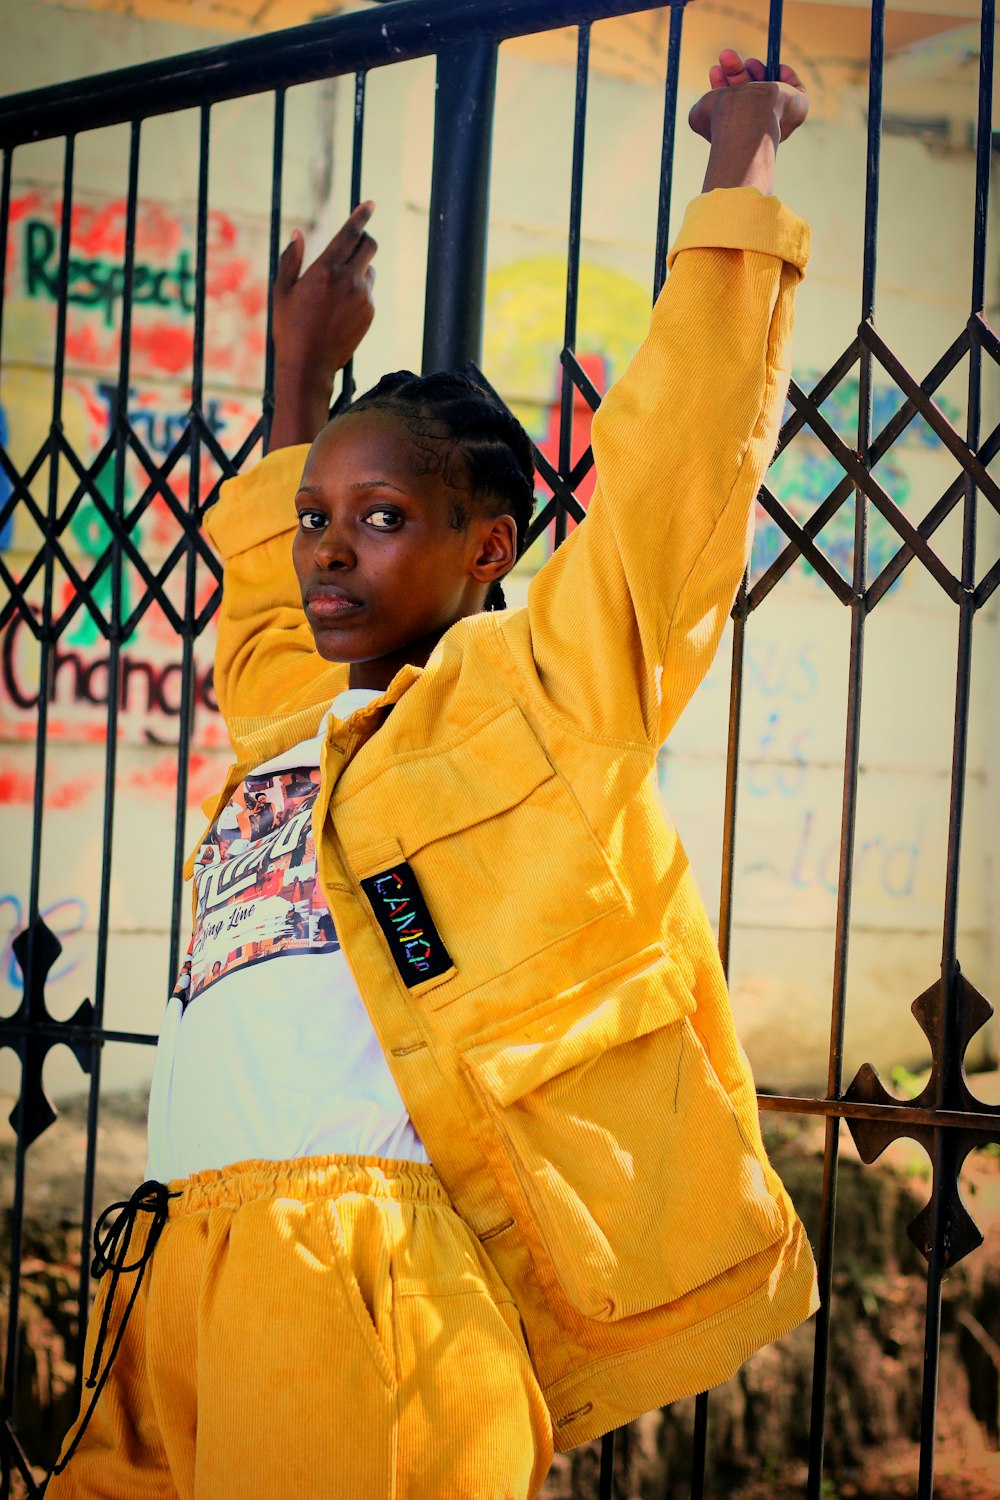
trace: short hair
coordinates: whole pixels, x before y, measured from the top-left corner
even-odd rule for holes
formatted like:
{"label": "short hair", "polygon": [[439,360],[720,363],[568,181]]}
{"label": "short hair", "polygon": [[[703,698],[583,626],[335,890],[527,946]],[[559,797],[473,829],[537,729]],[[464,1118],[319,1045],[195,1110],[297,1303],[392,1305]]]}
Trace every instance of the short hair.
{"label": "short hair", "polygon": [[[398,414],[426,456],[427,472],[438,472],[448,487],[471,495],[491,515],[511,514],[516,526],[516,559],[524,550],[534,505],[534,462],[530,440],[517,418],[490,393],[466,375],[443,372],[423,376],[404,370],[386,375],[343,410],[342,416],[374,408]],[[484,607],[488,610],[504,609],[506,603],[499,579],[490,586]],[[469,518],[461,504],[456,502],[451,524],[463,530]]]}

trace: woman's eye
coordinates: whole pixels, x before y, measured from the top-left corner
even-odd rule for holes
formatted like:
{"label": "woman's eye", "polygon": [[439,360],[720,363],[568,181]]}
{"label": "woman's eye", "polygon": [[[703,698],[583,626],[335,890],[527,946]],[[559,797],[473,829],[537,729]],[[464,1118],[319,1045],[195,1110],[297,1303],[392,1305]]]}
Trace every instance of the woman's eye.
{"label": "woman's eye", "polygon": [[309,510],[300,510],[298,514],[298,523],[301,530],[306,531],[315,531],[321,529],[325,523],[326,518],[321,512]]}
{"label": "woman's eye", "polygon": [[379,509],[369,513],[366,517],[366,522],[372,525],[374,529],[381,531],[391,531],[399,528],[402,522],[402,517],[398,511],[386,509]]}

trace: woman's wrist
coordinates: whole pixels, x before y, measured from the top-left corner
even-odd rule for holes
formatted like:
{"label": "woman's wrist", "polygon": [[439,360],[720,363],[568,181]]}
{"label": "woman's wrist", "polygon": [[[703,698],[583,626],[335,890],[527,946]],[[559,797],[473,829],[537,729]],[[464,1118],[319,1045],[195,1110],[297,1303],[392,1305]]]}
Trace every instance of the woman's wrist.
{"label": "woman's wrist", "polygon": [[781,127],[773,99],[767,86],[758,85],[753,89],[718,90],[714,98],[711,125],[711,148],[702,191],[718,188],[754,187],[766,195],[772,192],[777,149],[781,138]]}
{"label": "woman's wrist", "polygon": [[284,447],[313,442],[327,422],[333,393],[333,382],[317,381],[315,375],[308,377],[295,370],[287,370],[279,366],[275,373],[275,401],[268,446],[268,452]]}

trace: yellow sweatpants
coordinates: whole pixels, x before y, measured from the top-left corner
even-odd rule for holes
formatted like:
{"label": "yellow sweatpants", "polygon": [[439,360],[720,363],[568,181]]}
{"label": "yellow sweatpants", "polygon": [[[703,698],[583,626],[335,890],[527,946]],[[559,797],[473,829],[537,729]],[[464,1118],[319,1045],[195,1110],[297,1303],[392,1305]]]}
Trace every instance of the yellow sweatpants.
{"label": "yellow sweatpants", "polygon": [[[550,1418],[529,1361],[516,1308],[474,1236],[453,1209],[431,1166],[329,1155],[286,1163],[252,1161],[171,1183],[169,1218],[151,1256],[105,1384],[76,1451],[46,1489],[47,1500],[278,1500],[527,1500],[541,1485],[552,1455]],[[123,1273],[114,1294],[101,1366],[107,1361],[135,1280]],[[85,1369],[90,1370],[97,1329],[112,1278],[103,1278],[88,1331]],[[140,1213],[126,1260],[134,1266],[148,1231]],[[62,1447],[69,1451],[80,1417]],[[85,1388],[81,1415],[91,1403]]]}

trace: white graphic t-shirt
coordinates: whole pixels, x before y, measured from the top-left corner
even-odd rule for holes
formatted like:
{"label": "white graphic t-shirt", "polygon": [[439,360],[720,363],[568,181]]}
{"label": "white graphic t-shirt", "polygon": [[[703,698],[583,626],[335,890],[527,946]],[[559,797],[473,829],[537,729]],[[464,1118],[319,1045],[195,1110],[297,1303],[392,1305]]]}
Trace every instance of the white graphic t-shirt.
{"label": "white graphic t-shirt", "polygon": [[[245,778],[205,838],[195,862],[196,912],[192,941],[168,1004],[157,1048],[149,1107],[147,1176],[163,1182],[247,1159],[280,1160],[335,1153],[427,1162],[427,1155],[410,1121],[346,961],[318,880],[312,817],[319,786],[319,757],[327,726],[326,716],[315,737],[266,762]],[[330,711],[343,718],[379,695],[375,691],[349,690],[335,699]]]}

